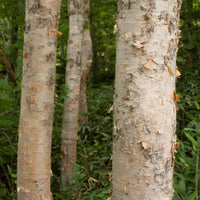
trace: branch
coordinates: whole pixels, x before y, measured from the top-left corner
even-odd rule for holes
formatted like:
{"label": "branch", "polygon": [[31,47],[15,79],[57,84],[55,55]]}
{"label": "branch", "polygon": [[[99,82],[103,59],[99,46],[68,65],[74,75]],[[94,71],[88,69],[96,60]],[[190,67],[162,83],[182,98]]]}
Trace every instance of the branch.
{"label": "branch", "polygon": [[6,69],[10,79],[14,84],[16,86],[18,86],[19,85],[16,78],[15,74],[11,66],[2,50],[0,48],[0,59],[1,63],[5,66]]}
{"label": "branch", "polygon": [[10,145],[12,150],[17,154],[17,152],[12,144],[11,140],[10,139],[7,134],[6,134],[3,132],[1,133],[0,134],[4,135],[7,139]]}
{"label": "branch", "polygon": [[2,169],[7,180],[7,181],[9,188],[10,191],[13,192],[11,181],[10,182],[9,176],[4,167],[2,163],[0,163],[0,165]]}

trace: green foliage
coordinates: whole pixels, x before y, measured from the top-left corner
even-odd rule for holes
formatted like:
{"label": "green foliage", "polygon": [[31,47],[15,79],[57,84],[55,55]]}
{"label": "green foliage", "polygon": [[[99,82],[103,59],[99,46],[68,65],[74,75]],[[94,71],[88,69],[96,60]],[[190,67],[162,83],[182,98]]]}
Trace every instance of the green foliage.
{"label": "green foliage", "polygon": [[16,165],[17,167],[16,160],[17,138],[17,132],[19,112],[19,95],[20,91],[19,88],[14,88],[13,84],[8,82],[6,76],[2,76],[0,80],[0,125],[1,123],[0,130],[0,171],[1,171],[0,176],[0,184],[1,182],[0,191],[0,198],[5,200],[14,198],[13,197],[16,186]]}
{"label": "green foliage", "polygon": [[[12,83],[8,82],[8,78],[6,72],[5,67],[0,64],[0,130],[0,199],[8,200],[15,199],[16,191],[16,175],[17,161],[16,157],[17,145],[17,135],[19,116],[20,89],[20,86],[15,88]],[[21,82],[22,60],[23,33],[24,31],[24,7],[25,9],[24,1],[18,1],[14,2],[10,0],[6,1],[0,1],[0,47],[5,54],[8,60],[13,67],[17,67],[16,72],[19,82]]]}
{"label": "green foliage", "polygon": [[190,200],[191,199],[199,199],[200,195],[198,194],[200,186],[200,169],[199,162],[200,134],[200,116],[196,117],[198,118],[193,117],[193,119],[189,125],[192,128],[187,128],[183,129],[183,135],[186,137],[184,141],[179,140],[180,146],[179,150],[178,148],[178,153],[176,157],[176,163],[175,165],[176,169],[175,178],[175,182],[174,186],[176,191],[176,199]]}
{"label": "green foliage", "polygon": [[66,63],[66,47],[68,39],[69,28],[68,13],[67,0],[62,0],[61,3],[61,7],[59,25],[58,29],[62,34],[62,35],[57,37],[57,48],[58,46],[57,55],[57,75],[64,75],[58,80],[60,81],[62,80],[64,84],[65,65]]}
{"label": "green foliage", "polygon": [[18,65],[21,63],[22,57],[23,40],[24,26],[24,18],[25,4],[24,0],[18,1],[13,2],[13,0],[8,0],[6,1],[1,1],[0,4],[0,47],[4,52],[8,59],[11,64],[11,65],[15,63],[15,67],[22,67],[22,65]]}
{"label": "green foliage", "polygon": [[196,200],[200,199],[200,195],[198,193],[200,190],[200,175],[199,162],[200,128],[199,101],[200,97],[199,72],[200,53],[199,44],[199,35],[200,29],[199,18],[198,16],[200,7],[196,4],[200,2],[196,0],[191,1],[189,0],[184,0],[181,13],[181,30],[182,30],[179,47],[179,52],[178,56],[177,63],[182,75],[180,79],[177,84],[177,90],[181,97],[181,101],[179,104],[179,109],[177,119],[177,131],[178,139],[180,146],[176,155],[175,170],[174,185],[175,191],[174,200]]}
{"label": "green foliage", "polygon": [[200,126],[199,103],[200,95],[199,74],[200,52],[199,46],[200,20],[199,11],[200,7],[199,0],[183,0],[183,4],[181,12],[181,32],[182,30],[179,46],[179,51],[178,55],[177,64],[182,75],[180,79],[177,84],[177,90],[181,97],[181,101],[179,104],[179,109],[177,119],[177,133],[180,145],[178,152],[176,155],[175,170],[175,176],[174,180],[175,194],[174,199],[177,200],[181,199],[184,200],[196,200],[200,198],[197,193],[200,189],[200,182],[199,178],[200,174],[199,166],[199,130]]}
{"label": "green foliage", "polygon": [[61,151],[61,142],[60,138],[62,127],[62,120],[64,105],[64,100],[67,96],[67,94],[69,91],[64,84],[60,85],[56,85],[56,90],[55,92],[57,96],[56,99],[55,103],[54,118],[53,130],[52,139],[52,166],[53,176],[51,181],[53,190],[56,191],[60,190],[60,169]]}
{"label": "green foliage", "polygon": [[[87,123],[81,126],[79,131],[78,146],[77,164],[74,164],[75,169],[76,173],[73,177],[74,183],[72,186],[66,188],[60,192],[60,188],[53,187],[54,198],[55,200],[60,199],[74,199],[85,200],[90,199],[101,200],[110,196],[110,181],[109,181],[111,169],[111,159],[110,161],[111,153],[112,131],[112,113],[107,113],[112,105],[113,86],[102,85],[97,87],[89,87],[88,92],[88,104],[89,110],[88,115],[89,119]],[[54,168],[54,174],[58,174],[59,177],[61,172]],[[70,193],[71,190],[76,190],[76,196]],[[54,177],[55,182],[57,177]]]}
{"label": "green foliage", "polygon": [[93,50],[94,56],[92,70],[92,77],[93,83],[97,83],[95,84],[102,83],[103,80],[104,81],[108,83],[112,83],[114,78],[115,61],[116,47],[116,40],[115,36],[113,32],[115,21],[116,3],[118,3],[114,0],[91,0],[91,13],[90,17],[91,23],[91,32],[93,44]]}
{"label": "green foliage", "polygon": [[[182,75],[181,81],[178,82],[177,86],[179,91],[183,92],[186,96],[187,95],[189,91],[194,92],[194,90],[191,91],[190,88],[197,87],[199,91],[199,72],[200,50],[200,27],[199,0],[183,0],[183,3],[181,11],[181,18],[180,23],[181,27],[181,35],[179,43],[179,49],[177,63]],[[189,90],[186,94],[185,90]]]}
{"label": "green foliage", "polygon": [[200,165],[199,159],[200,153],[199,155],[200,141],[200,117],[199,112],[200,108],[198,102],[193,99],[191,99],[190,105],[195,109],[188,111],[188,107],[183,107],[182,105],[184,101],[179,105],[180,111],[184,115],[187,120],[188,121],[184,120],[184,123],[187,123],[187,128],[181,129],[183,130],[178,129],[178,134],[180,139],[178,140],[180,144],[177,155],[176,154],[175,170],[174,187],[176,192],[174,198],[176,200],[181,199],[186,200],[195,199],[195,200],[200,198],[199,190],[200,186],[200,168],[199,163]]}

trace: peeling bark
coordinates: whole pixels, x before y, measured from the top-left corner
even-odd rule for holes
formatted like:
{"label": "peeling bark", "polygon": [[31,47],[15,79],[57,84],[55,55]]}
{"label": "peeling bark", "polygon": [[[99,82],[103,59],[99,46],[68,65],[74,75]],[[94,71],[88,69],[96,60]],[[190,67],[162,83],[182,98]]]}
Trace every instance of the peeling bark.
{"label": "peeling bark", "polygon": [[179,31],[179,10],[182,3],[178,0],[151,0],[147,1],[143,0],[118,0],[118,17],[115,29],[117,36],[116,75],[115,84],[114,117],[113,161],[113,200],[171,200],[173,197],[173,177],[174,155],[176,144],[176,137],[175,133],[176,125],[176,102],[177,98],[175,90],[176,59]]}
{"label": "peeling bark", "polygon": [[51,200],[52,196],[50,189],[51,163],[51,147],[52,125],[53,121],[54,99],[55,75],[57,38],[56,34],[58,23],[60,4],[60,0],[48,0],[44,1],[36,0],[26,0],[26,26],[24,39],[23,66],[23,72],[22,91],[20,117],[19,132],[18,153],[17,186],[18,200]]}
{"label": "peeling bark", "polygon": [[82,51],[81,47],[82,45],[83,22],[82,0],[68,0],[69,26],[69,37],[67,51],[67,59],[66,74],[65,78],[66,84],[70,91],[64,103],[64,111],[62,127],[62,134],[61,136],[62,140],[61,145],[61,149],[63,154],[61,164],[61,180],[62,188],[71,184],[71,175],[74,174],[73,165],[76,161],[76,149],[77,139],[78,125],[79,103],[80,84],[81,76]]}
{"label": "peeling bark", "polygon": [[84,0],[83,3],[84,23],[83,37],[82,46],[82,61],[81,65],[82,71],[81,75],[80,92],[79,106],[80,112],[81,112],[79,117],[80,123],[81,124],[83,124],[87,122],[88,121],[88,117],[84,114],[87,114],[88,110],[87,103],[87,97],[86,93],[87,87],[87,82],[89,77],[90,69],[92,65],[93,53],[92,47],[92,43],[90,31],[90,17],[89,19],[90,11],[90,0]]}

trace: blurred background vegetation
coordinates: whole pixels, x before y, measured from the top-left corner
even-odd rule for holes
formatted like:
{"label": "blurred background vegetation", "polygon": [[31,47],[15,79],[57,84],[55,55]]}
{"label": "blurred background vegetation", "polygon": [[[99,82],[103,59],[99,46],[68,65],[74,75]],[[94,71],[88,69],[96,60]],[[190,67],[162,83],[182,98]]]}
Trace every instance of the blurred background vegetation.
{"label": "blurred background vegetation", "polygon": [[[61,16],[59,30],[64,34],[58,37],[56,90],[57,96],[54,117],[54,124],[52,146],[52,192],[55,200],[77,199],[84,200],[98,200],[106,199],[110,196],[111,160],[112,136],[112,112],[108,112],[112,105],[114,80],[116,41],[113,33],[113,29],[115,22],[116,0],[91,0],[91,30],[93,45],[94,58],[89,80],[87,93],[89,110],[87,114],[89,119],[88,123],[84,124],[79,127],[78,149],[78,162],[74,165],[76,172],[73,185],[60,191],[60,160],[61,156],[60,147],[60,138],[62,119],[63,102],[66,97],[66,93],[67,89],[64,85],[64,79],[66,59],[66,47],[68,36],[68,27],[67,0],[62,0],[61,11]],[[176,153],[174,184],[175,191],[174,200],[195,200],[200,199],[200,165],[199,158],[200,136],[200,0],[183,0],[180,24],[181,33],[177,63],[181,76],[177,83],[177,92],[181,97],[181,101],[178,105],[177,124],[177,135],[180,145]],[[0,48],[5,54],[13,69],[15,70],[19,85],[15,86],[9,81],[5,67],[0,62],[0,176],[0,200],[11,200],[16,199],[16,172],[17,162],[16,158],[17,144],[17,134],[19,114],[19,109],[20,89],[22,73],[22,61],[23,41],[25,0],[5,0],[0,2]],[[77,196],[70,196],[68,192],[73,188],[77,188]]]}

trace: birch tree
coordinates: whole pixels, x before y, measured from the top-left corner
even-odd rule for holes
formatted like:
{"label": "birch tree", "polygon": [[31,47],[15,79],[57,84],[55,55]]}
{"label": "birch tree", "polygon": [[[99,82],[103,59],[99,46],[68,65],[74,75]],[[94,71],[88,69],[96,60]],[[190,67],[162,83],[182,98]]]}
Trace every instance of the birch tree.
{"label": "birch tree", "polygon": [[74,174],[73,163],[76,162],[76,148],[77,140],[78,124],[79,102],[80,83],[81,77],[81,68],[82,52],[81,48],[82,44],[83,22],[82,0],[69,0],[68,3],[69,25],[69,37],[67,51],[67,60],[65,81],[68,88],[69,88],[69,92],[67,97],[64,103],[64,111],[62,127],[62,133],[61,138],[62,140],[61,145],[61,149],[63,153],[61,164],[61,182],[63,187],[70,185],[71,181],[71,175]]}
{"label": "birch tree", "polygon": [[84,0],[83,3],[83,10],[84,22],[84,26],[82,42],[82,60],[81,65],[82,71],[81,76],[80,89],[80,93],[79,108],[81,113],[80,118],[80,123],[83,124],[87,122],[87,118],[86,113],[88,112],[87,101],[87,97],[86,93],[87,87],[87,83],[89,76],[90,69],[92,64],[93,54],[92,43],[90,31],[90,0]]}
{"label": "birch tree", "polygon": [[57,30],[60,4],[60,0],[48,0],[44,1],[36,0],[26,0],[26,26],[24,39],[23,66],[23,72],[22,91],[20,116],[18,154],[17,185],[18,200],[51,200],[52,196],[50,191],[51,161],[51,146],[52,124],[53,120],[54,98],[55,76],[56,52],[56,43],[57,39],[56,35],[60,33]]}
{"label": "birch tree", "polygon": [[114,111],[113,167],[113,200],[131,200],[135,199],[140,200],[171,200],[173,196],[173,178],[174,156],[175,150],[177,145],[175,132],[176,128],[176,102],[179,98],[175,91],[175,77],[178,72],[176,69],[176,59],[179,31],[179,11],[181,4],[181,0],[140,0],[118,0],[118,11],[115,29],[117,37],[116,73],[115,84]]}

